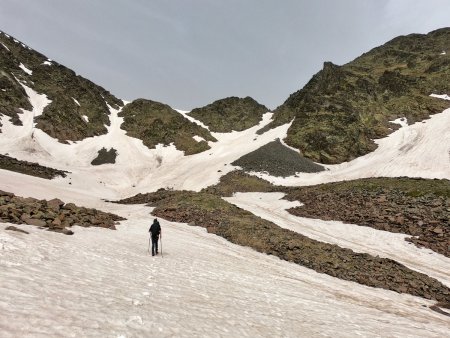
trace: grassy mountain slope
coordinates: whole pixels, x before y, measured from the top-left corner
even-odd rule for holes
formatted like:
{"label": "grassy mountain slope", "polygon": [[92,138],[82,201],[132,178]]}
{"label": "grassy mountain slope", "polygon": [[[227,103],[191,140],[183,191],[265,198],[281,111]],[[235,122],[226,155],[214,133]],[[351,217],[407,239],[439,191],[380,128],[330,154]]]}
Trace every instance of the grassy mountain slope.
{"label": "grassy mountain slope", "polygon": [[285,141],[290,145],[301,150],[305,156],[315,161],[328,164],[339,163],[350,160],[374,150],[376,146],[372,139],[387,136],[396,126],[388,122],[400,117],[406,117],[409,124],[425,119],[431,114],[437,113],[448,107],[450,103],[428,96],[433,93],[439,94],[450,93],[450,28],[443,28],[425,35],[413,34],[396,38],[379,47],[373,49],[347,64],[340,66],[325,61],[324,68],[315,75],[304,88],[294,93],[280,106],[275,111],[274,121],[262,131],[294,120],[289,130]]}
{"label": "grassy mountain slope", "polygon": [[[35,51],[12,37],[0,32],[0,99],[0,114],[10,116],[13,123],[21,125],[19,117],[21,107],[28,110],[32,108],[25,92],[19,81],[41,94],[45,94],[52,101],[44,110],[42,115],[36,118],[37,127],[61,141],[72,140],[80,140],[86,137],[103,134],[107,132],[105,125],[110,125],[108,104],[116,108],[122,105],[122,101],[116,98],[103,88],[80,76],[71,70]],[[24,71],[23,67],[32,72]],[[88,117],[87,121],[83,116]]]}
{"label": "grassy mountain slope", "polygon": [[[141,139],[147,147],[153,148],[160,143],[167,145],[174,143],[177,149],[184,151],[186,155],[189,155],[201,152],[210,148],[207,141],[216,141],[207,130],[192,122],[187,119],[167,105],[158,102],[142,99],[137,99],[124,107],[119,116],[124,117],[124,122],[121,128],[127,131],[127,135]],[[198,136],[203,138],[204,140],[197,142],[192,136]]]}
{"label": "grassy mountain slope", "polygon": [[251,97],[240,98],[236,97],[228,97],[214,102],[203,107],[193,109],[188,115],[192,116],[207,125],[212,132],[222,132],[241,131],[257,125],[262,119],[262,115],[269,111],[268,108],[260,104]]}

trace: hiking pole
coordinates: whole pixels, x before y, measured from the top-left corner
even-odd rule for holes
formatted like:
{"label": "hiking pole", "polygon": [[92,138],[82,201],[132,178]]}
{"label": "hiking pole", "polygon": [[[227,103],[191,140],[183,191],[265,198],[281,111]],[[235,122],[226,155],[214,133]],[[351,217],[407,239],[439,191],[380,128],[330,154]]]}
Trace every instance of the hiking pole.
{"label": "hiking pole", "polygon": [[161,253],[161,258],[163,258],[163,252],[162,241],[162,237],[160,233],[160,239]]}
{"label": "hiking pole", "polygon": [[149,241],[148,252],[150,255],[150,238],[149,236]]}

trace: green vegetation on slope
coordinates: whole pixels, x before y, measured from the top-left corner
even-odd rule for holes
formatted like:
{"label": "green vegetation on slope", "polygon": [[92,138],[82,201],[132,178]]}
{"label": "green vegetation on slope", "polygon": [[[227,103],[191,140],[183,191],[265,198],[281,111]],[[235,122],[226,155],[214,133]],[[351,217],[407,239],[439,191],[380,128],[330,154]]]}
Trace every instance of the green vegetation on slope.
{"label": "green vegetation on slope", "polygon": [[[204,151],[210,148],[207,141],[217,141],[209,132],[209,131],[190,121],[167,105],[158,102],[142,99],[137,99],[124,107],[119,116],[124,117],[124,122],[120,127],[125,130],[129,136],[141,139],[147,147],[152,148],[161,143],[168,146],[173,142],[177,149],[184,151],[186,155],[190,155]],[[198,142],[192,137],[201,136],[204,140]]]}
{"label": "green vegetation on slope", "polygon": [[260,132],[294,120],[285,140],[288,144],[301,150],[303,155],[317,162],[328,164],[339,163],[350,160],[374,150],[376,146],[372,139],[384,137],[398,127],[388,122],[400,117],[406,117],[410,124],[428,118],[430,114],[441,112],[450,106],[448,102],[430,97],[431,93],[441,94],[450,92],[450,53],[443,54],[442,51],[450,51],[450,28],[444,28],[425,35],[417,34],[397,37],[389,42],[366,53],[349,63],[342,66],[335,65],[330,62],[324,62],[324,68],[311,79],[304,88],[294,93],[280,106],[275,111],[274,121]]}
{"label": "green vegetation on slope", "polygon": [[194,109],[187,115],[191,116],[207,125],[212,132],[220,132],[222,133],[234,131],[241,131],[257,125],[261,122],[263,114],[268,112],[268,108],[260,104],[251,97],[240,98],[236,97],[229,97],[227,98],[221,99],[203,107]]}
{"label": "green vegetation on slope", "polygon": [[207,193],[225,197],[230,197],[236,192],[273,192],[284,191],[286,188],[276,186],[265,180],[255,176],[250,175],[242,171],[238,170],[235,170],[229,173],[228,173],[220,178],[220,182],[215,185],[206,188],[201,191]]}

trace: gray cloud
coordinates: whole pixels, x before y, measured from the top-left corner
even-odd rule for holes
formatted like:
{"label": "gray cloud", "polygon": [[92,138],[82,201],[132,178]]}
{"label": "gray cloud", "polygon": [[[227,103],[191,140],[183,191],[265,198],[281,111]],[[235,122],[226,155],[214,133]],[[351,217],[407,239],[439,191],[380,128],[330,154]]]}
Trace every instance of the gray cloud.
{"label": "gray cloud", "polygon": [[129,100],[140,97],[161,101],[182,109],[191,109],[227,96],[251,96],[272,108],[280,104],[293,92],[299,89],[321,68],[324,61],[343,64],[398,35],[413,33],[425,33],[434,29],[450,25],[450,2],[445,0],[426,1],[400,0],[365,1],[355,0],[285,1],[265,0],[174,0],[170,1],[120,0],[80,0],[76,1],[60,0],[0,0],[0,28],[34,48],[104,87],[117,96]]}

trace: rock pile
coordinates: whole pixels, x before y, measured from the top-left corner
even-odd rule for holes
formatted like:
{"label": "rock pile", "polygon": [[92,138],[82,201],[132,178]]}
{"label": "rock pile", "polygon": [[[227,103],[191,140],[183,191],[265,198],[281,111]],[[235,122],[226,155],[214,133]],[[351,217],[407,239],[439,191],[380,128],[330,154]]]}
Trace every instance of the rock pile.
{"label": "rock pile", "polygon": [[75,225],[86,227],[92,226],[115,229],[115,222],[123,220],[123,218],[113,214],[83,207],[79,207],[72,203],[65,203],[58,199],[46,200],[42,200],[20,197],[8,192],[0,191],[0,222],[7,222],[17,224],[27,224],[66,234],[74,234],[69,228]]}
{"label": "rock pile", "polygon": [[39,177],[47,179],[52,179],[58,176],[65,177],[68,172],[66,171],[59,170],[48,167],[42,166],[37,163],[19,160],[15,158],[0,154],[0,169],[4,169],[21,173],[28,175]]}
{"label": "rock pile", "polygon": [[[327,220],[337,220],[353,224],[372,227],[380,230],[411,235],[407,240],[419,246],[426,247],[450,258],[450,201],[448,196],[428,193],[419,196],[397,189],[392,189],[383,187],[366,189],[338,188],[338,184],[334,184],[335,189],[324,189],[320,186],[314,187],[293,188],[286,198],[290,200],[297,200],[305,205],[288,210],[289,212],[297,216]],[[448,180],[441,184],[448,185]]]}
{"label": "rock pile", "polygon": [[315,163],[299,154],[299,153],[283,145],[279,139],[269,143],[252,152],[248,153],[232,163],[232,165],[239,166],[247,171],[266,172],[271,175],[281,177],[293,176],[298,172],[313,173],[323,171],[324,167]]}

